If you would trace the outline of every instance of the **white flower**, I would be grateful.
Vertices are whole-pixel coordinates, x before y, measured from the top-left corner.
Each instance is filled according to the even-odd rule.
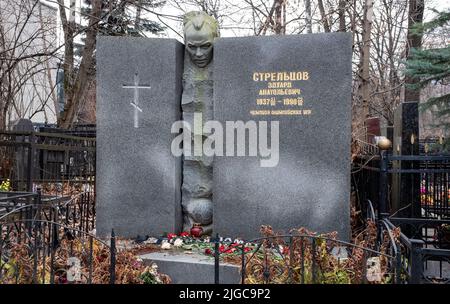
[[[382,274],[380,261],[379,257],[372,257],[367,260],[367,267],[366,276],[368,281],[371,282],[381,282],[382,278]]]
[[[157,276],[158,274],[158,267],[154,262],[150,267],[149,271],[152,275]]]
[[[177,238],[174,242],[174,244],[173,242],[174,247],[181,247],[183,243],[183,240],[179,238]]]
[[[165,241],[163,241],[161,245],[161,249],[165,249],[166,250],[171,248],[171,244],[169,242]]]
[[[144,244],[153,244],[157,243],[158,239],[151,237],[149,238],[145,241],[144,240]]]

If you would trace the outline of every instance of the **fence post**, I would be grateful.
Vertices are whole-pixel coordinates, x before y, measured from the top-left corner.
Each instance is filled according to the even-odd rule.
[[[387,199],[388,177],[388,158],[387,151],[381,149],[380,154],[380,182],[379,197],[378,216],[379,220],[383,219],[387,215]]]
[[[219,284],[219,254],[220,256],[219,247],[219,235],[217,232],[214,242],[215,247],[214,248],[214,256],[215,260],[214,267],[214,282],[215,284]]]
[[[54,279],[55,273],[54,264],[56,251],[59,245],[59,236],[58,234],[59,232],[57,224],[59,221],[59,215],[58,217],[59,208],[60,207],[57,206],[53,207],[53,211],[51,219],[52,221],[51,230],[52,228],[51,237],[51,242],[50,249],[51,247],[50,266],[50,284],[54,284]]]
[[[37,210],[38,214],[37,215],[37,219],[40,220],[41,218],[42,199],[42,191],[40,187],[38,188],[37,189]]]
[[[394,284],[401,284],[402,266],[402,257],[400,245],[398,242],[396,242],[394,243],[397,248],[397,250],[395,258],[396,259],[395,264],[395,271]]]
[[[33,213],[32,224],[34,233],[33,256],[33,283],[37,284],[37,280],[38,272],[37,274],[38,261],[39,251],[41,246],[41,242],[45,242],[43,232],[41,231],[42,225],[41,221],[42,216],[41,212],[42,208],[42,193],[41,188],[37,188],[37,194],[35,203],[33,207]],[[42,250],[42,256],[46,255],[45,254],[45,250]],[[42,240],[39,239],[42,237]]]
[[[110,284],[115,284],[115,273],[116,255],[116,240],[115,236],[114,229],[112,229],[110,243]]]
[[[412,284],[420,284],[422,279],[423,271],[423,262],[421,250],[422,247],[424,242],[420,240],[411,239],[411,250],[410,257],[411,261],[410,262],[410,272],[409,283]]]
[[[34,159],[34,151],[35,153],[34,144],[34,133],[33,131],[30,135],[29,140],[28,156],[27,163],[27,191],[29,192],[33,192],[33,179]]]

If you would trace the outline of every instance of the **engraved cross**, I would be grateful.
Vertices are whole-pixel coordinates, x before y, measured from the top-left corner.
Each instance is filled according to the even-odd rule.
[[[134,127],[137,128],[139,127],[139,112],[143,112],[141,108],[139,106],[139,89],[149,89],[152,87],[143,85],[139,85],[139,77],[137,71],[134,76],[134,84],[132,85],[123,85],[122,87],[126,89],[134,89],[134,96],[133,101],[129,103],[134,109]]]

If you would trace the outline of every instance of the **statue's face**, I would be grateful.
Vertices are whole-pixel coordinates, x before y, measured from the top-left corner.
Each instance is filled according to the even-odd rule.
[[[203,68],[207,66],[210,62],[213,56],[213,43],[214,39],[213,34],[208,28],[208,26],[203,26],[200,30],[190,27],[185,31],[186,48],[192,62],[199,67]]]

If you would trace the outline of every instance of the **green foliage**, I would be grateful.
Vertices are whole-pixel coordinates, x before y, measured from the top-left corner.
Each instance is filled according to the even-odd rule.
[[[152,9],[160,7],[164,5],[166,1],[154,0],[138,0],[134,1],[120,0],[103,0],[102,20],[99,24],[99,34],[117,36],[137,36],[135,37],[145,36],[146,31],[155,34],[156,34],[164,30],[164,27],[159,23],[144,17],[145,15],[149,15],[149,13]],[[83,9],[83,13],[90,14],[92,0],[84,0],[89,6]],[[139,8],[141,12],[139,17],[136,16],[136,12]]]
[[[140,275],[140,279],[142,280],[144,284],[162,284],[161,280],[159,280],[157,276],[151,271],[147,269],[147,270]]]
[[[430,85],[443,85],[448,84],[450,77],[450,44],[445,47],[437,49],[412,49],[410,57],[406,63],[406,67],[405,74],[413,78],[416,82],[407,86],[410,88],[417,90]],[[440,118],[446,121],[450,116],[450,94],[447,93],[440,96],[435,96],[422,103],[420,107],[421,111],[431,110]],[[435,31],[442,30],[450,25],[450,11],[439,12],[434,10],[438,15],[431,21],[415,27],[416,33],[429,33]],[[445,123],[441,126],[446,129],[450,128],[450,123]]]
[[[429,22],[425,23],[417,23],[413,28],[413,33],[417,35],[422,35],[423,33],[427,33],[439,28],[443,27],[447,24],[450,19],[450,11],[445,11],[439,12],[438,10],[431,8],[433,9],[429,9],[438,15],[434,19]]]

